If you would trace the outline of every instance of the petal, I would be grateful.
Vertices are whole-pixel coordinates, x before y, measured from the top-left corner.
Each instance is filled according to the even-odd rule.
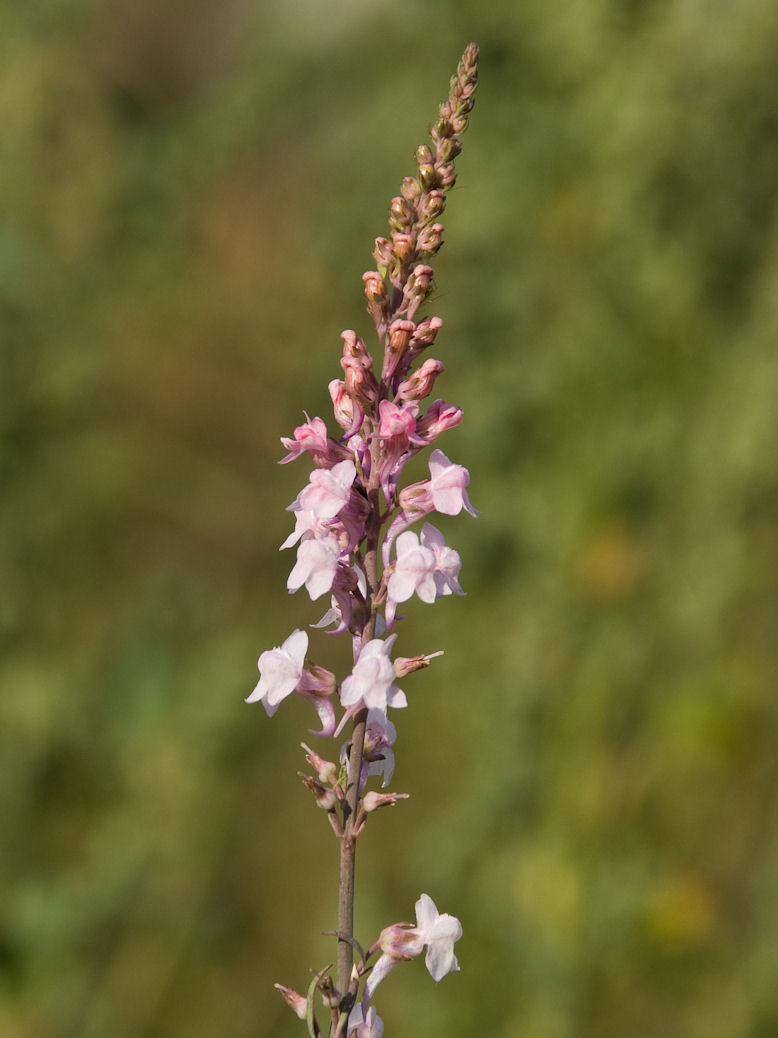
[[[429,944],[425,958],[425,963],[430,974],[435,981],[438,982],[451,971],[459,971],[460,967],[453,951],[453,942],[444,941],[436,942]]]

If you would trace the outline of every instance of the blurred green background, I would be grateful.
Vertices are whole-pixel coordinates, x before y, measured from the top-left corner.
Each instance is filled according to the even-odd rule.
[[[421,890],[464,921],[460,974],[434,986],[419,961],[393,973],[375,999],[389,1035],[503,1036],[507,1038],[773,1038],[778,1032],[778,595],[778,238],[778,8],[773,0],[566,0],[400,0],[388,6],[345,0],[32,0],[0,4],[0,304],[2,320],[0,819],[0,1034],[12,1038],[257,1038],[305,1033],[270,985],[279,980],[299,988],[334,955],[336,843],[296,777],[311,708],[288,700],[273,720],[242,701],[256,682],[256,656],[323,611],[284,588],[293,555],[276,550],[292,525],[284,509],[307,479],[307,464],[275,465],[303,409],[330,419],[326,383],[339,374],[340,330],[370,331],[361,290],[374,239],[467,41],[482,45],[482,81],[447,213],[433,308],[447,323],[434,351],[448,366],[439,393],[465,409],[466,422],[440,446],[472,471],[471,496],[482,515],[439,524],[462,556],[466,598],[408,607],[398,651],[447,650],[441,662],[406,681],[393,788],[411,793],[409,802],[376,817],[360,847],[356,936],[368,945],[383,925],[410,917]],[[313,657],[344,672],[349,646],[314,631]]]

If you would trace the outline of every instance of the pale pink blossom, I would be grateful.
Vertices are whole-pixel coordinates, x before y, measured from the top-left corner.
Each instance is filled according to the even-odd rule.
[[[377,1014],[375,1008],[371,1006],[364,1012],[361,1004],[357,1003],[352,1009],[348,1019],[347,1030],[348,1038],[382,1038],[384,1027],[383,1021]]]
[[[441,450],[437,449],[431,453],[429,461],[430,474],[429,489],[434,508],[440,513],[448,515],[457,515],[463,508],[474,516],[478,514],[470,503],[466,490],[470,480],[469,472],[465,467],[454,464]]]
[[[309,538],[302,541],[297,549],[297,561],[288,578],[287,587],[291,594],[305,584],[311,599],[315,600],[332,589],[341,552],[336,536],[332,535],[322,538]]]
[[[433,900],[427,894],[422,894],[415,906],[418,930],[427,948],[425,963],[433,979],[438,982],[450,972],[459,971],[460,967],[454,952],[454,944],[462,935],[462,927],[460,921],[447,913],[440,914]]]
[[[295,428],[293,438],[281,437],[282,444],[289,452],[279,463],[284,464],[295,459],[307,451],[310,452],[311,459],[317,466],[329,468],[339,461],[348,457],[348,451],[341,445],[332,440],[328,436],[325,422],[319,417],[310,420],[306,412],[306,422],[302,425]]]
[[[452,594],[463,595],[464,593],[458,581],[459,573],[461,569],[461,559],[458,553],[447,545],[441,532],[430,523],[425,523],[421,531],[420,537],[421,545],[431,551],[434,556],[434,569],[433,576],[435,584],[436,593],[438,597]]]
[[[308,634],[304,631],[297,629],[280,646],[264,652],[259,656],[258,665],[260,673],[260,680],[245,702],[251,703],[258,701],[262,702],[269,716],[274,714],[282,700],[294,692],[303,675],[303,665],[308,646]]]
[[[295,511],[309,511],[320,520],[333,519],[347,504],[351,495],[351,490],[356,474],[356,466],[352,460],[343,460],[329,469],[316,469],[310,474],[308,486],[303,489],[296,500],[288,509]]]
[[[384,641],[380,639],[372,639],[363,646],[351,675],[342,682],[340,697],[342,705],[351,709],[348,713],[363,706],[385,712],[388,706],[399,708],[407,706],[407,700],[403,691],[394,684],[395,673],[390,654],[396,635],[392,635]]]

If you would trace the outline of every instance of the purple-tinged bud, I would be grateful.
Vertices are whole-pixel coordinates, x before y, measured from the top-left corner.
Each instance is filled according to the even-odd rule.
[[[401,191],[404,198],[411,203],[415,203],[421,193],[421,186],[416,178],[410,177],[405,177],[402,183]]]
[[[323,696],[333,695],[338,685],[334,674],[322,666],[316,664],[312,664],[304,669],[296,690],[300,692]]]
[[[428,408],[424,416],[417,420],[417,433],[430,443],[442,433],[459,425],[463,419],[463,412],[461,408],[447,404],[442,400],[436,400]]]
[[[423,936],[418,930],[407,923],[398,923],[385,928],[381,932],[377,943],[383,953],[397,960],[408,961],[421,954],[425,946]]]
[[[433,254],[438,251],[443,242],[442,236],[444,229],[443,225],[438,222],[430,226],[423,227],[419,233],[417,239],[417,248],[419,252],[428,253]]]
[[[338,766],[333,762],[325,760],[305,743],[300,743],[301,747],[306,751],[306,761],[317,773],[318,778],[321,783],[332,786],[337,782],[338,774]]]
[[[424,654],[410,658],[399,657],[395,659],[394,666],[395,676],[399,678],[403,677],[410,673],[427,667],[432,659],[443,655],[443,650],[432,653]]]
[[[334,810],[338,803],[338,798],[334,790],[326,787],[312,777],[299,773],[303,784],[309,791],[313,793],[316,799],[317,806],[328,812]]]
[[[381,807],[388,806],[393,806],[401,799],[408,799],[410,795],[402,793],[388,793],[384,794],[374,791],[370,791],[364,795],[362,802],[365,812],[369,813]]]
[[[391,266],[393,259],[393,255],[392,244],[390,240],[384,237],[378,237],[375,241],[375,247],[373,253],[377,266],[386,270]]]
[[[397,399],[407,401],[424,399],[431,393],[435,380],[444,370],[443,362],[430,358],[422,364],[420,368],[401,383],[397,392]]]
[[[367,271],[362,276],[364,284],[365,295],[369,303],[377,304],[382,307],[387,301],[387,294],[384,279],[379,272],[373,271]]]
[[[274,986],[295,1013],[299,1019],[304,1020],[306,1019],[308,1008],[308,1000],[292,989],[280,984],[275,984]]]
[[[456,172],[454,164],[450,162],[441,164],[436,167],[437,178],[441,187],[448,189],[453,186],[456,181]]]
[[[440,317],[435,316],[423,319],[417,326],[414,334],[412,338],[411,346],[415,354],[421,352],[424,348],[434,343],[437,333],[443,325],[443,321]]]
[[[413,235],[403,232],[396,232],[392,234],[392,248],[394,256],[401,264],[406,263],[410,257],[414,254],[415,246]]]
[[[434,219],[442,214],[446,205],[446,197],[443,191],[437,190],[432,190],[425,200],[422,211],[422,218],[424,222]]]
[[[391,230],[402,231],[410,226],[413,220],[414,213],[413,208],[410,203],[400,196],[395,196],[390,205],[390,216],[389,221]]]

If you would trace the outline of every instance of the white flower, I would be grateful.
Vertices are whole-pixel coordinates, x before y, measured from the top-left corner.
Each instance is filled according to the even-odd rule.
[[[260,680],[246,702],[262,701],[269,716],[273,715],[281,701],[295,690],[303,674],[303,664],[308,646],[308,633],[296,628],[280,647],[275,647],[262,653],[258,661]]]
[[[460,970],[459,965],[453,950],[454,944],[462,935],[462,926],[458,919],[446,913],[439,914],[435,904],[428,895],[423,893],[415,905],[418,931],[421,935],[427,948],[425,963],[430,974],[435,981],[439,981],[450,972]]]
[[[361,1006],[358,1002],[353,1008],[349,1016],[347,1027],[348,1038],[381,1038],[384,1028],[383,1021],[378,1016],[374,1007],[370,1007],[365,1015]]]
[[[393,635],[384,641],[377,639],[372,639],[363,646],[351,675],[342,682],[340,697],[344,707],[351,707],[361,703],[369,708],[380,710],[385,713],[388,706],[399,708],[407,706],[405,694],[394,683],[395,674],[390,655],[393,644],[397,636]]]
[[[290,508],[295,511],[302,510],[311,512],[320,520],[332,519],[346,506],[351,495],[351,490],[356,474],[356,466],[351,460],[340,461],[330,469],[315,469],[309,477],[309,483],[301,492]]]
[[[309,538],[302,541],[298,547],[296,563],[291,572],[287,582],[287,587],[290,592],[297,591],[304,583],[312,601],[331,590],[341,553],[337,538],[333,535],[321,538]]]

